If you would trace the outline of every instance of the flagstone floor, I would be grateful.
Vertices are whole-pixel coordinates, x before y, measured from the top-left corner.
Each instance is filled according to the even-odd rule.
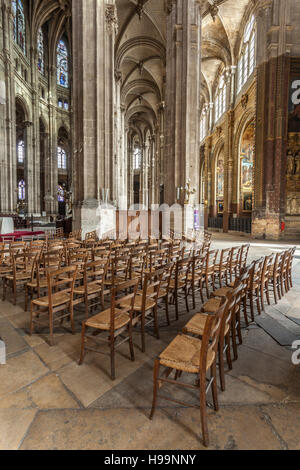
[[[80,320],[84,317],[80,311],[76,313],[77,334],[73,336],[66,330],[56,330],[54,347],[49,347],[47,334],[28,335],[29,315],[23,311],[23,293],[19,295],[17,307],[8,301],[0,302],[0,335],[6,342],[8,353],[7,365],[0,367],[0,449],[107,449],[192,450],[203,449],[201,442],[199,413],[197,409],[174,406],[168,402],[159,401],[153,421],[149,420],[152,397],[152,380],[153,360],[182,328],[194,312],[187,313],[182,309],[179,322],[172,322],[171,327],[166,327],[163,315],[161,319],[161,340],[147,334],[147,354],[142,354],[140,350],[140,338],[137,331],[134,337],[136,357],[135,363],[129,360],[128,344],[121,348],[116,358],[117,379],[112,383],[109,376],[109,358],[89,352],[83,365],[78,365],[80,345]],[[289,346],[281,346],[263,329],[253,324],[243,331],[244,342],[239,348],[239,359],[233,365],[233,370],[226,373],[226,393],[219,392],[220,412],[209,410],[210,449],[300,449],[300,366],[293,365],[291,359],[293,352]],[[272,305],[265,315],[300,340],[300,246],[298,246],[294,269],[294,287],[277,306]],[[283,248],[283,244],[262,242],[253,242],[250,252],[250,260]],[[213,245],[218,248],[244,243],[246,239],[216,233],[213,238]],[[180,399],[198,400],[192,391],[184,392],[174,387],[169,392]],[[198,300],[197,311],[202,306]]]

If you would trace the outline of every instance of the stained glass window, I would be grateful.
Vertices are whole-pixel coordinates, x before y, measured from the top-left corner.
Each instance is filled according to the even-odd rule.
[[[57,149],[58,168],[59,169],[67,170],[67,157],[66,152],[63,148],[59,146]]]
[[[44,49],[44,35],[41,27],[38,32],[37,46],[38,54],[38,60],[37,67],[38,65],[38,69],[44,76],[45,70]]]
[[[18,186],[18,198],[20,201],[24,201],[26,196],[25,183],[25,182],[23,179],[19,181]]]
[[[23,140],[20,140],[17,145],[17,159],[18,163],[23,164],[25,159],[25,145]]]
[[[15,42],[19,45],[25,55],[26,51],[26,27],[24,9],[23,4],[21,0],[12,0],[12,8],[14,20],[13,19],[14,25],[14,38]]]
[[[238,71],[237,92],[239,93],[243,86],[247,81],[254,71],[256,60],[255,54],[256,50],[256,30],[255,19],[253,15],[249,21],[246,27],[244,37],[243,44],[240,56],[238,63]]]
[[[62,185],[59,185],[57,189],[58,201],[59,202],[64,202],[65,200],[65,196],[64,187],[63,189]]]
[[[64,101],[64,109],[67,110],[69,109],[69,105],[68,101]]]
[[[57,51],[57,81],[58,85],[68,88],[69,86],[69,78],[68,74],[69,68],[68,51],[65,43],[62,39],[58,42]]]
[[[58,107],[61,108],[63,107],[63,102],[60,98],[58,101]]]

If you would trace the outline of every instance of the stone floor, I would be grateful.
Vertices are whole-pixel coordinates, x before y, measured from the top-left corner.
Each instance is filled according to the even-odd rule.
[[[106,449],[192,450],[201,449],[199,411],[193,408],[182,408],[160,400],[153,422],[148,419],[152,397],[152,379],[153,359],[181,329],[193,313],[187,314],[183,308],[179,321],[166,328],[164,317],[161,318],[161,340],[147,334],[147,354],[141,354],[139,333],[135,333],[136,362],[129,361],[128,344],[119,350],[116,361],[117,378],[113,383],[109,377],[109,358],[89,352],[81,368],[77,363],[79,357],[81,312],[77,313],[77,334],[73,337],[67,329],[56,331],[54,348],[49,347],[47,333],[28,336],[29,314],[23,311],[23,294],[20,293],[18,304],[15,308],[9,301],[0,302],[0,334],[5,340],[8,351],[7,365],[0,367],[0,449]],[[243,331],[244,343],[239,349],[239,360],[234,363],[233,370],[226,374],[227,391],[219,394],[220,408],[219,413],[209,409],[209,426],[211,449],[300,449],[300,366],[292,365],[292,348],[280,346],[264,329],[254,324]],[[300,246],[298,246],[294,269],[294,287],[277,306],[272,305],[265,315],[272,319],[278,327],[286,329],[300,340]],[[283,248],[280,243],[253,242],[250,253],[252,259]],[[219,248],[245,242],[245,238],[240,238],[215,234],[213,245]],[[198,399],[191,391],[183,392],[173,386],[170,392],[177,397],[192,401]],[[197,310],[202,306],[198,300]]]

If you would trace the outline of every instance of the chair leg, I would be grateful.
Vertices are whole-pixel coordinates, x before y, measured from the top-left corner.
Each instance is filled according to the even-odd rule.
[[[154,415],[156,407],[157,400],[158,384],[158,380],[159,370],[160,366],[159,359],[156,359],[154,364],[153,379],[153,399],[151,412],[150,417],[150,419],[152,419]]]
[[[166,317],[168,326],[170,326],[169,308],[168,307],[168,295],[166,295],[165,298],[165,305]]]
[[[236,337],[236,328],[235,323],[236,325],[236,321],[235,316],[232,320],[231,324],[231,328],[232,342],[233,350],[234,360],[237,360],[238,358],[237,344]]]
[[[130,351],[131,361],[135,361],[134,347],[133,343],[132,332],[132,326],[131,322],[128,326],[129,344]]]
[[[112,333],[110,336],[110,347],[111,365],[111,379],[114,380],[115,380],[115,352],[114,341],[114,337]]]
[[[193,281],[192,284],[192,294],[193,306],[193,310],[197,309],[196,308],[195,295],[195,285]]]
[[[185,300],[186,308],[187,312],[189,312],[188,297],[188,291],[186,286],[185,288]]]
[[[224,340],[221,340],[219,343],[218,349],[219,363],[219,373],[221,390],[224,392],[225,390],[225,382],[224,363]]]
[[[30,314],[30,335],[31,337],[34,331],[33,313],[33,304],[31,301]]]
[[[215,411],[217,411],[219,410],[218,397],[217,385],[216,368],[216,362],[215,360],[211,368],[211,378],[213,379],[212,386],[212,394],[214,406]]]
[[[207,447],[209,444],[209,438],[207,422],[207,418],[206,397],[206,377],[204,373],[202,373],[200,379],[200,411],[201,419],[202,437],[204,446]]]
[[[81,352],[79,361],[79,365],[81,365],[83,362],[85,354],[85,336],[86,326],[84,322],[82,324],[81,341]]]
[[[145,339],[145,312],[142,312],[141,321],[141,337],[142,347],[142,351],[144,354],[146,350]]]
[[[153,310],[154,321],[155,331],[157,339],[160,339],[159,330],[158,322],[157,305],[156,305]]]
[[[50,346],[53,346],[54,345],[53,330],[53,313],[51,310],[49,313],[49,322],[50,338]]]
[[[70,318],[72,333],[74,335],[76,334],[74,320],[74,313],[73,302],[70,306]]]
[[[179,319],[179,315],[178,300],[178,293],[176,288],[175,290],[174,296],[175,304],[176,320],[177,322]]]
[[[226,346],[227,346],[226,351],[226,358],[229,370],[232,370],[233,366],[232,368],[231,350],[230,337],[230,333],[229,331],[225,338]]]
[[[25,285],[25,300],[24,307],[24,311],[27,312],[28,308],[28,289],[29,289],[27,285]]]

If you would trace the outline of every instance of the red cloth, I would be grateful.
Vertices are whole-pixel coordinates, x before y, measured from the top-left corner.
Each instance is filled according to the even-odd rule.
[[[34,232],[22,231],[16,231],[16,232],[8,234],[1,234],[0,237],[0,241],[3,241],[3,238],[13,238],[14,236],[14,240],[20,239],[23,237],[29,237],[41,235],[44,235],[45,232],[41,231]]]

